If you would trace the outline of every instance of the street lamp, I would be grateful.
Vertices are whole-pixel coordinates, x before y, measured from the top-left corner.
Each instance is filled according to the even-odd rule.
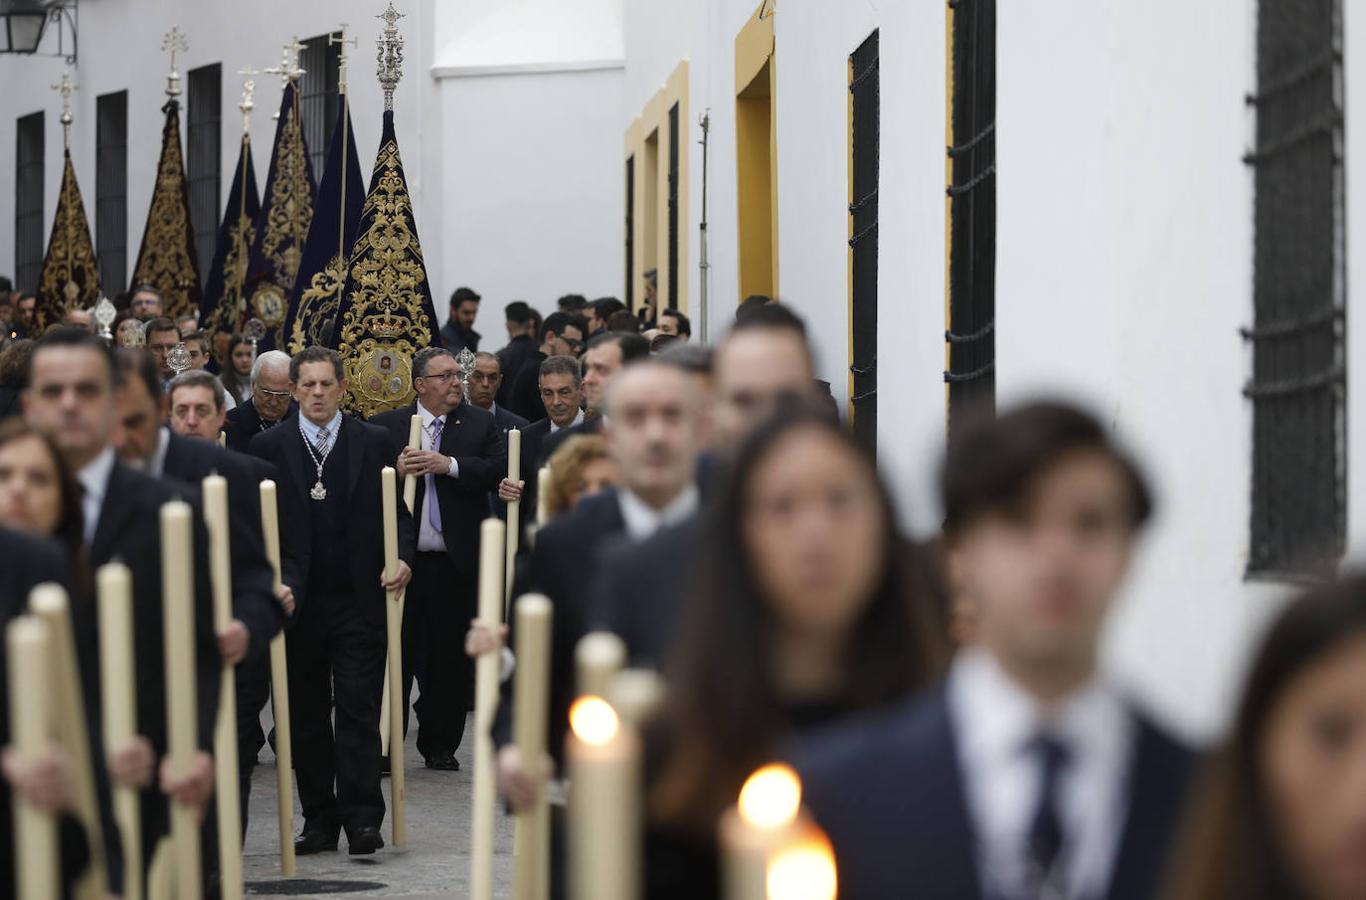
[[[0,0],[0,14],[4,27],[0,31],[0,53],[10,53],[33,54],[38,50],[49,15],[46,5],[42,0]]]

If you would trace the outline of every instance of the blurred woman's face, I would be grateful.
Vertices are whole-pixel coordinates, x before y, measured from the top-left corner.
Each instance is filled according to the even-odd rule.
[[[232,351],[232,364],[234,369],[239,376],[246,377],[250,375],[253,361],[252,349],[250,343],[244,342],[237,345]]]
[[[34,435],[13,439],[0,447],[0,523],[15,529],[43,536],[55,535],[61,511],[61,483],[56,463],[41,440]]]
[[[759,587],[782,625],[796,633],[818,632],[826,636],[850,629],[870,602],[885,565],[886,524],[877,489],[865,464],[844,443],[816,429],[803,429],[781,438],[757,466],[749,483],[742,531]]]
[[[1353,900],[1366,896],[1366,634],[1351,638],[1292,680],[1268,718],[1260,763],[1272,812],[1291,871],[1315,900]]]
[[[617,485],[619,481],[619,474],[615,463],[610,459],[604,457],[592,460],[581,469],[578,482],[573,493],[573,502],[576,506],[581,500],[599,493],[606,488]]]

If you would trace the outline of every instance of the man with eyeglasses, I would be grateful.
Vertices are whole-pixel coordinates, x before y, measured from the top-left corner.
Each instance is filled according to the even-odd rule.
[[[468,656],[450,649],[461,644],[469,623],[476,616],[480,526],[489,513],[488,496],[507,469],[505,440],[491,413],[465,402],[458,363],[448,349],[427,348],[414,355],[412,371],[417,400],[411,405],[374,416],[369,422],[387,430],[399,454],[397,470],[400,477],[412,474],[419,478],[413,516],[417,526],[417,550],[404,611],[403,634],[403,715],[406,733],[408,702],[415,671],[422,671],[415,708],[419,728],[417,746],[430,770],[458,771],[455,755],[463,736],[466,716],[473,700],[473,665]],[[422,417],[421,448],[407,448],[412,415]]]
[[[229,448],[243,453],[247,452],[251,440],[255,435],[272,427],[295,413],[297,408],[292,399],[289,375],[290,357],[281,351],[271,350],[260,354],[253,363],[250,378],[252,393],[251,399],[227,413],[225,427],[226,443]]]
[[[539,380],[542,362],[553,356],[577,356],[583,347],[583,342],[587,329],[587,321],[581,316],[557,312],[547,317],[540,331],[540,345],[528,358],[516,374],[507,406],[515,413],[532,422],[545,418],[545,411],[541,399]]]

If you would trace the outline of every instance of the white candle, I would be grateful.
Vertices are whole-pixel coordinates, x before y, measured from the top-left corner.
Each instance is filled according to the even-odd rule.
[[[21,759],[30,760],[48,751],[50,738],[46,707],[52,698],[48,661],[49,635],[45,624],[35,617],[21,616],[11,621],[6,630],[10,731],[14,749]],[[56,816],[27,804],[17,793],[13,796],[14,816],[14,854],[18,895],[26,900],[57,900],[59,885],[59,869]]]
[[[514,501],[507,504],[507,519],[505,571],[505,602],[510,602],[515,578],[515,562],[520,534],[520,501]],[[521,453],[521,430],[512,429],[507,432],[508,466],[508,479],[514,481],[520,480]]]
[[[550,519],[550,511],[549,506],[550,500],[552,472],[551,467],[547,464],[538,469],[536,523],[538,527],[543,527]]]
[[[392,807],[391,834],[393,844],[397,847],[406,846],[406,805],[402,729],[402,717],[404,701],[402,694],[402,659],[401,636],[402,623],[401,592],[389,591],[386,600],[386,616],[388,647],[390,758],[390,780]],[[386,466],[381,471],[383,514],[383,533],[386,575],[391,578],[396,574],[399,560],[398,551],[396,473],[393,467]]]
[[[293,841],[293,806],[292,739],[290,727],[288,693],[288,672],[284,632],[272,638],[270,645],[272,712],[275,723],[276,739],[275,745],[278,809],[278,841],[282,876],[291,877],[297,873]],[[273,588],[278,592],[282,584],[277,491],[274,480],[264,479],[259,486],[264,542],[273,573]]]
[[[415,511],[417,476],[412,473],[405,475],[403,494],[406,506],[410,513]],[[409,437],[407,447],[421,450],[422,422],[421,414],[415,413],[411,416]]]
[[[52,680],[51,689],[57,737],[71,764],[70,770],[77,816],[85,833],[91,859],[81,883],[86,892],[103,896],[107,891],[107,874],[105,864],[105,843],[97,798],[94,762],[91,757],[87,721],[68,597],[64,588],[54,582],[37,585],[29,594],[29,608],[47,627]]]
[[[531,594],[519,598],[516,604],[516,649],[517,667],[514,673],[514,738],[525,770],[537,773],[546,751],[549,706],[551,637],[553,610],[550,600],[543,595]],[[537,800],[532,809],[521,815],[523,840],[514,872],[514,895],[522,900],[542,900],[549,895],[549,813],[545,786],[538,784]]]
[[[624,669],[612,677],[609,682],[606,698],[620,717],[627,725],[638,728],[645,723],[660,705],[666,695],[666,686],[659,672],[649,669]]]
[[[770,765],[757,770],[744,784],[736,806],[724,812],[720,824],[720,840],[722,849],[724,897],[728,900],[767,900],[767,873],[770,857],[790,844],[800,831],[798,824],[801,814],[801,791],[799,778],[788,766]]]
[[[197,749],[194,600],[192,508],[184,501],[172,501],[162,505],[160,512],[163,595],[163,626],[170,771],[177,777],[185,777],[193,767]],[[202,889],[199,828],[195,811],[172,800],[171,810],[177,897],[187,900],[199,900]]]
[[[624,642],[615,634],[608,632],[593,632],[580,639],[575,650],[576,674],[576,694],[607,697],[609,684],[614,676],[624,668],[627,654]]]
[[[792,844],[774,853],[768,865],[766,881],[767,900],[837,900],[837,875],[834,854],[828,839],[814,826],[808,826]]]
[[[491,731],[497,706],[500,677],[500,653],[486,653],[476,660],[475,733],[470,866],[471,900],[492,900],[495,819],[496,803],[494,750]],[[480,550],[478,623],[496,632],[503,623],[504,524],[496,518],[488,518],[482,522]]]
[[[641,801],[640,746],[635,730],[624,727],[612,707],[600,697],[587,696],[577,700],[570,712],[571,733],[566,740],[566,755],[570,782],[568,824],[571,900],[635,900],[641,893],[642,820]]]
[[[224,900],[240,900],[244,892],[240,836],[241,831],[234,666],[225,663],[221,666],[219,703],[214,735],[215,786],[220,864],[220,886]],[[204,513],[210,546],[210,568],[213,593],[214,629],[220,633],[232,622],[231,562],[227,479],[219,475],[210,475],[202,480]]]
[[[120,561],[101,566],[97,574],[98,624],[101,680],[102,721],[106,754],[111,753],[125,745],[136,734],[136,721],[131,584],[131,571]],[[125,859],[125,900],[141,900],[143,893],[141,861],[142,857],[139,799],[137,789],[115,785],[112,789],[113,810],[122,841]]]

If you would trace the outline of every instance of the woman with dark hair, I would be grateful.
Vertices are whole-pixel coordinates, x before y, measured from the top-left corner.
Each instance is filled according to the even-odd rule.
[[[646,730],[649,753],[647,881],[648,897],[699,897],[719,894],[715,834],[719,814],[734,802],[745,779],[755,769],[777,758],[796,733],[906,697],[939,674],[944,655],[943,635],[897,526],[891,502],[869,453],[821,410],[789,411],[757,429],[739,453],[701,531],[697,577],[668,682],[668,701]]]
[[[28,364],[33,351],[34,341],[27,339],[16,339],[8,342],[0,351],[0,420],[7,419],[21,414],[21,395],[28,382]]]
[[[250,342],[240,334],[232,334],[228,339],[224,356],[220,363],[219,377],[224,387],[239,405],[247,402],[252,396],[250,381],[251,369],[255,359]]]
[[[1212,762],[1186,822],[1169,900],[1355,900],[1366,896],[1366,575],[1358,574],[1309,592],[1288,607],[1269,631],[1253,663],[1228,744]]]
[[[19,419],[14,418],[0,422],[0,525],[42,537],[57,539],[64,546],[70,560],[77,563],[83,556],[83,518],[80,493],[77,483],[51,439]]]

